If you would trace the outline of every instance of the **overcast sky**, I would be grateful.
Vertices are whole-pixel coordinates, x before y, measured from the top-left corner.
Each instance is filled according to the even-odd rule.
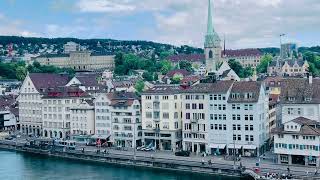
[[[178,45],[185,44],[202,48],[206,29],[208,0],[0,0],[0,35],[13,35],[51,37],[103,38],[107,38],[127,40],[148,40]],[[228,49],[279,46],[279,35],[285,33],[284,42],[297,42],[299,46],[309,46],[320,45],[320,0],[212,0],[214,28],[223,40],[225,34]]]

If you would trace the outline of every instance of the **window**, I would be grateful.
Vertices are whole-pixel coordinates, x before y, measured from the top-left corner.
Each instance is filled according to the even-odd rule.
[[[186,119],[190,119],[190,113],[186,113]]]
[[[241,141],[241,135],[238,135],[238,141]]]
[[[197,109],[197,104],[193,103],[192,105],[192,109]]]
[[[245,141],[249,141],[249,135],[245,135]]]
[[[233,124],[233,130],[236,130],[236,124]]]
[[[152,112],[146,112],[146,118],[152,118]]]
[[[213,54],[212,50],[210,50],[208,55],[211,60],[213,58]]]
[[[162,96],[163,101],[164,100],[168,100],[170,98],[167,96]]]
[[[248,131],[249,130],[249,126],[247,125],[245,125],[245,130]]]
[[[253,135],[250,135],[250,141],[254,141],[254,139]]]
[[[148,100],[151,100],[151,96],[146,96],[147,101]]]
[[[236,141],[237,139],[237,137],[234,133],[233,138],[233,140]]]
[[[288,108],[287,111],[288,116],[289,115],[293,114],[293,108]]]
[[[223,124],[223,130],[226,130],[226,124]]]
[[[204,107],[202,103],[199,104],[199,109],[204,109]]]
[[[238,124],[237,126],[237,130],[240,131],[241,129],[241,125]]]
[[[250,131],[253,131],[253,125],[250,125]]]
[[[186,109],[190,109],[190,104],[188,102],[186,105]]]

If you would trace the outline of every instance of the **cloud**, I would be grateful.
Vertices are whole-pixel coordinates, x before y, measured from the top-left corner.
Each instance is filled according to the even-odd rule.
[[[77,6],[82,12],[114,12],[131,11],[135,10],[135,6],[125,2],[127,1],[105,0],[80,0]]]
[[[0,14],[0,25],[1,23],[0,30],[0,35],[12,35],[33,37],[35,36],[39,36],[39,34],[34,32],[32,32],[22,27],[26,24],[23,21],[19,20],[11,19],[4,15],[5,14]]]

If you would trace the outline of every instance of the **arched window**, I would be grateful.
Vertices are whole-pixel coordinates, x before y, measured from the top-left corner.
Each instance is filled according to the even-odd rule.
[[[213,53],[211,49],[209,52],[209,57],[210,59],[213,58]]]

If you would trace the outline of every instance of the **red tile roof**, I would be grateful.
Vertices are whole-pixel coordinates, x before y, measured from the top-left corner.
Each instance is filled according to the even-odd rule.
[[[77,87],[70,86],[72,87],[60,86],[62,87],[49,88],[45,95],[44,94],[43,98],[64,98],[81,97],[90,97],[89,94]]]
[[[230,50],[222,51],[222,56],[226,55],[226,57],[235,57],[252,56],[262,56],[262,52],[260,50],[256,49],[240,49],[236,50]]]

